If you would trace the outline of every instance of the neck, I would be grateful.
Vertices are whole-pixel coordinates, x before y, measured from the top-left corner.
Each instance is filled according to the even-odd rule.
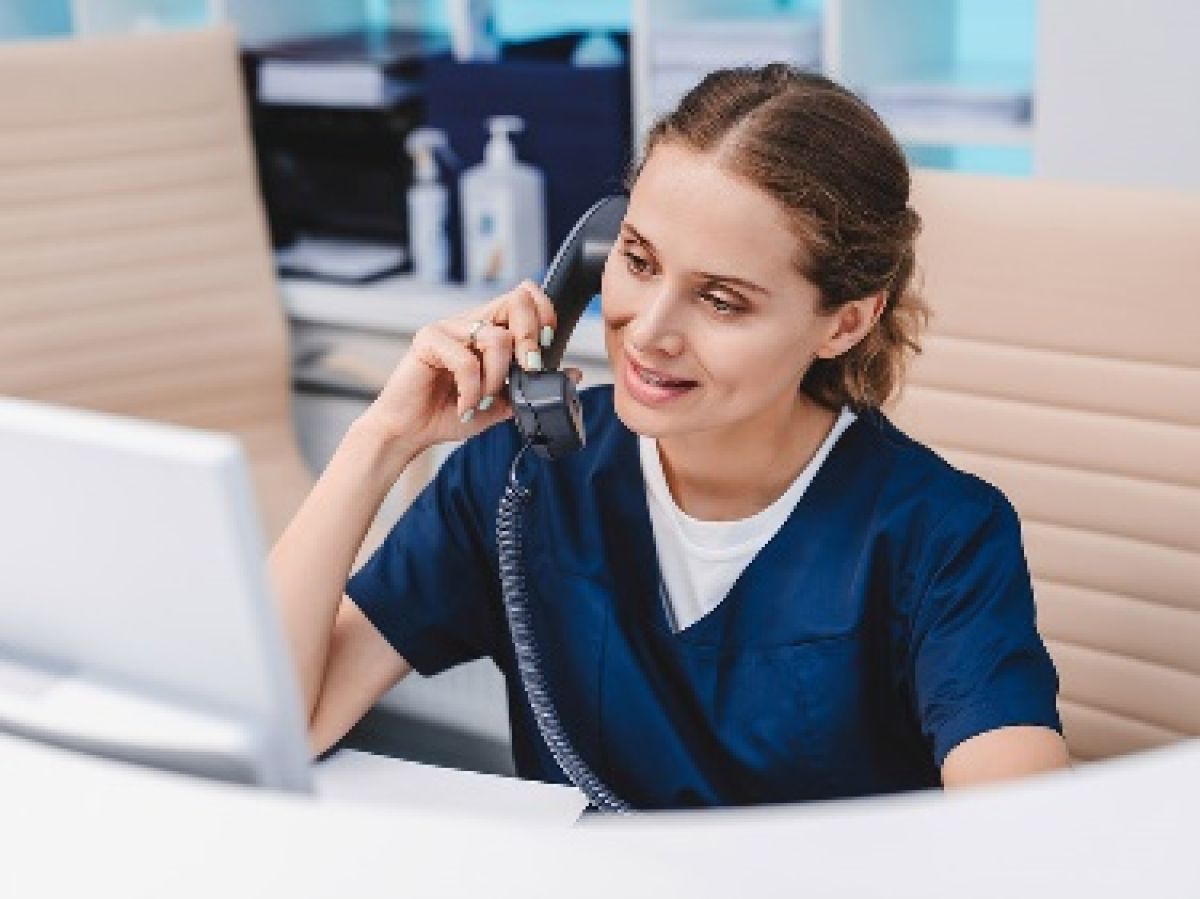
[[[797,391],[755,418],[730,428],[663,437],[657,443],[665,478],[678,507],[685,513],[700,520],[727,521],[749,517],[776,501],[810,462],[836,422],[837,414]]]

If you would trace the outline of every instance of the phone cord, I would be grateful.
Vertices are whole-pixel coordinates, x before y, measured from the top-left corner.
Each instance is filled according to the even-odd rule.
[[[533,634],[526,591],[522,555],[523,506],[533,494],[519,482],[517,475],[520,460],[531,444],[525,443],[513,461],[507,485],[500,501],[497,519],[497,541],[502,592],[506,615],[514,645],[518,670],[540,734],[560,768],[574,785],[584,794],[595,809],[602,812],[630,813],[634,809],[603,783],[576,752],[565,733],[547,688]]]

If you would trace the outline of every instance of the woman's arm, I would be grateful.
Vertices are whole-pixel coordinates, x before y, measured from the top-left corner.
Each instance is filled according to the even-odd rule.
[[[303,504],[269,554],[269,571],[305,704],[306,720],[311,721],[319,700],[335,622],[351,568],[370,525],[389,490],[416,453],[416,448],[389,436],[366,415],[353,424]]]
[[[943,787],[954,788],[1003,780],[1071,767],[1066,745],[1062,737],[1049,727],[1021,725],[1002,727],[976,735],[963,741],[947,754],[941,769]]]
[[[320,749],[332,744],[383,691],[412,668],[343,594],[355,559],[386,494],[412,459],[426,448],[442,442],[467,439],[513,414],[503,387],[515,352],[525,368],[540,369],[539,340],[547,344],[556,320],[553,304],[538,286],[525,281],[515,289],[464,314],[423,327],[373,403],[351,427],[327,467],[270,554],[269,570],[305,705],[311,746]]]

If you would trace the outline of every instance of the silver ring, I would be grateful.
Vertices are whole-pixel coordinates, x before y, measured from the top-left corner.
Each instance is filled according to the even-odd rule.
[[[488,323],[486,320],[476,320],[472,322],[472,326],[468,334],[466,341],[467,348],[473,350],[477,349],[476,339],[478,331]]]

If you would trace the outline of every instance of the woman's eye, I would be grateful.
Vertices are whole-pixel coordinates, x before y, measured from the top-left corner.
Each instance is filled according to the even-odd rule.
[[[632,273],[640,275],[646,273],[650,265],[647,260],[629,251],[623,251],[627,261],[627,267]]]
[[[711,293],[702,293],[701,297],[711,305],[714,311],[721,315],[732,315],[738,311],[737,307],[725,300]]]

